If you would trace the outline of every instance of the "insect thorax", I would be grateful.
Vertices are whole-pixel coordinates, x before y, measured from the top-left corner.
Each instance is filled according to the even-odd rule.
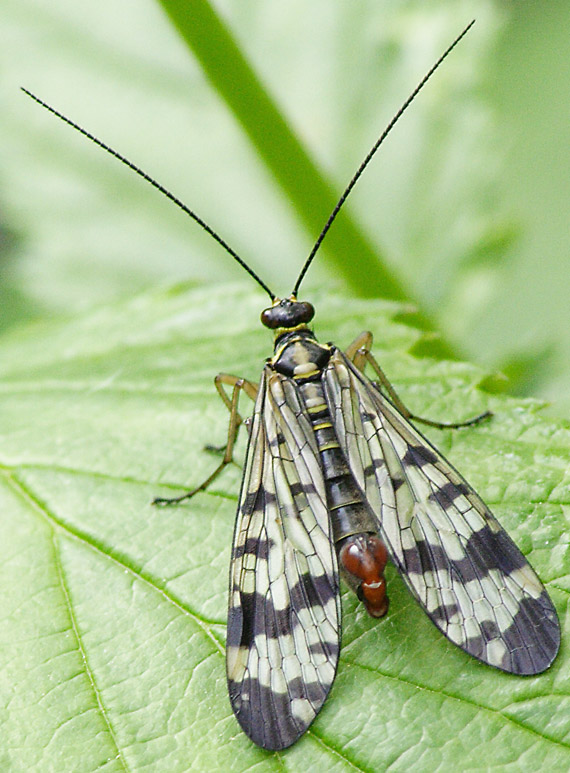
[[[279,373],[293,379],[298,383],[314,380],[320,378],[322,372],[329,362],[332,351],[330,346],[321,344],[317,341],[312,331],[304,325],[291,330],[285,331],[276,337],[274,355],[270,361],[271,366]]]

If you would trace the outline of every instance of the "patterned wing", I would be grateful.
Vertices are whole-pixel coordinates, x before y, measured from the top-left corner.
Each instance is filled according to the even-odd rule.
[[[342,353],[336,350],[324,377],[325,391],[340,444],[348,460],[351,471],[378,519],[380,535],[385,542],[392,559],[412,593],[438,628],[453,642],[473,656],[499,669],[521,675],[537,674],[546,669],[556,656],[560,642],[560,629],[555,609],[544,587],[522,554],[480,498],[459,474]]]
[[[325,700],[335,676],[340,644],[340,604],[337,561],[326,503],[326,492],[311,424],[299,402],[295,385],[268,368],[264,372],[254,410],[234,536],[231,564],[227,643],[227,674],[231,704],[240,725],[255,743],[267,749],[281,749],[293,744],[312,722]]]

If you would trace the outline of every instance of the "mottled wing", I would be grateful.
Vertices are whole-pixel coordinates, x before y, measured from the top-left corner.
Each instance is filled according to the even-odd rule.
[[[335,676],[340,644],[340,604],[337,561],[326,503],[325,486],[311,424],[299,402],[295,384],[267,368],[264,372],[254,410],[235,530],[231,565],[227,644],[227,673],[231,704],[240,725],[255,743],[267,749],[281,749],[293,744],[312,722],[324,702]]]
[[[480,498],[452,466],[394,407],[366,377],[337,349],[325,374],[325,391],[337,434],[353,475],[378,519],[379,531],[397,568],[413,594],[435,624],[450,640],[475,657],[502,670],[523,675],[540,673],[551,664],[559,648],[560,631],[555,609],[544,587],[525,558]]]

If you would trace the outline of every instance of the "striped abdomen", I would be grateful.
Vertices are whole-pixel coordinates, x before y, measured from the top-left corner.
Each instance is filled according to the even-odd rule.
[[[381,617],[387,612],[388,604],[383,573],[387,560],[386,548],[378,536],[375,518],[365,503],[338,442],[325,397],[321,379],[331,354],[331,347],[319,344],[311,334],[291,335],[273,362],[274,368],[295,381],[314,430],[326,487],[327,503],[341,572],[345,580],[364,603],[368,612],[374,617]]]
[[[320,379],[298,385],[307,408],[315,434],[325,480],[328,506],[341,571],[345,580],[364,603],[369,614],[374,617],[380,617],[387,613],[388,603],[383,573],[387,560],[387,550],[377,535],[375,519],[364,503],[361,491],[356,484],[337,440],[325,399]]]

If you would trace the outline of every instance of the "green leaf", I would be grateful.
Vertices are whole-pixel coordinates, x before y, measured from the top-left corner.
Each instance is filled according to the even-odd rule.
[[[5,770],[90,771],[283,770],[458,770],[467,768],[568,769],[569,685],[566,645],[547,674],[525,679],[502,674],[472,659],[442,637],[410,597],[393,570],[388,576],[391,610],[382,622],[369,619],[353,595],[343,593],[344,623],[343,646],[337,681],[320,716],[300,743],[278,755],[255,748],[239,729],[227,700],[223,651],[228,563],[240,472],[234,465],[210,489],[179,508],[159,509],[149,505],[154,496],[180,492],[205,478],[218,460],[202,450],[207,443],[222,444],[227,430],[227,412],[213,391],[212,378],[220,370],[256,379],[272,342],[256,320],[265,300],[247,284],[206,290],[182,286],[160,290],[65,323],[36,325],[6,337],[0,345],[2,420],[0,424],[1,573],[0,577],[2,733],[0,767]],[[475,428],[429,434],[483,495],[547,584],[565,629],[568,592],[568,533],[570,429],[540,416],[537,403],[488,395],[475,388],[484,375],[469,364],[415,358],[409,352],[423,334],[393,320],[402,308],[385,302],[355,300],[322,292],[316,296],[318,335],[345,347],[364,327],[374,331],[377,355],[410,409],[432,418],[459,419],[492,408],[494,420]]]

